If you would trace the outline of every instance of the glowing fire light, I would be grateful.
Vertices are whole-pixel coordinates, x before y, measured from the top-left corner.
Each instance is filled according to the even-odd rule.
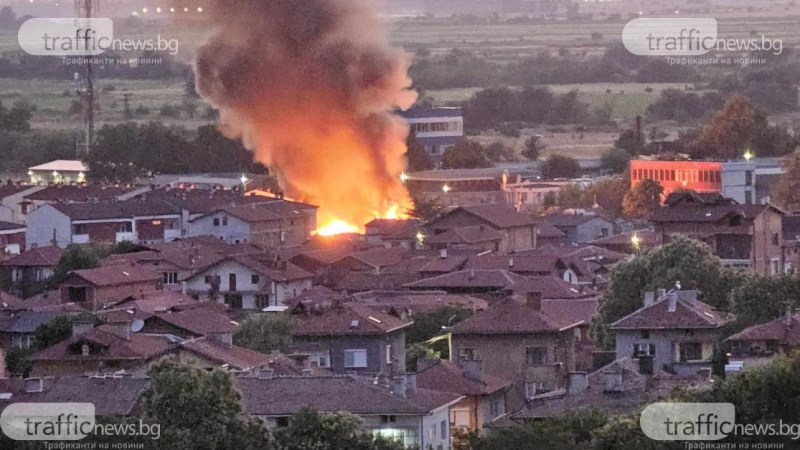
[[[358,226],[353,225],[339,219],[335,219],[320,227],[316,230],[316,234],[320,236],[332,236],[340,234],[351,233],[357,233],[360,231]]]

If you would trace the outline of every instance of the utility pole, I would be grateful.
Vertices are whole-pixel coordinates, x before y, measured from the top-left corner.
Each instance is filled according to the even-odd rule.
[[[92,62],[92,55],[86,55],[85,72],[82,77],[79,73],[75,74],[76,82],[79,83],[78,93],[82,108],[83,124],[83,129],[77,145],[77,156],[80,157],[89,154],[94,143],[95,123],[95,115],[97,107],[97,100],[94,85],[94,70]],[[75,0],[75,19],[89,19],[94,18],[99,8],[99,0]]]

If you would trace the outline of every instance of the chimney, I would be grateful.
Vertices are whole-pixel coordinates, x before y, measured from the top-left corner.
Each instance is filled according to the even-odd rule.
[[[508,267],[510,270],[514,268],[514,260],[513,256],[510,256],[508,262]]]
[[[476,381],[480,381],[482,378],[483,370],[482,365],[482,361],[478,360],[463,360],[461,363],[462,367],[467,378]]]
[[[641,355],[638,357],[639,369],[639,373],[642,375],[654,375],[654,360],[653,356],[649,355]]]
[[[542,292],[538,291],[534,291],[532,292],[527,292],[524,301],[526,305],[530,307],[536,311],[542,311]]]
[[[578,394],[584,391],[588,388],[588,378],[586,372],[570,372],[568,376],[567,394],[572,395]]]
[[[668,302],[668,312],[672,313],[676,311],[677,301],[678,297],[677,293],[673,292],[667,294]]]
[[[89,356],[90,352],[90,348],[88,344],[85,343],[81,345],[81,355],[84,356]]]
[[[619,393],[623,391],[623,375],[621,370],[612,369],[604,372],[604,376],[605,382],[604,392],[609,393]]]
[[[410,375],[405,375],[399,376],[394,378],[394,382],[393,391],[394,395],[405,398],[412,395],[416,394],[416,375],[412,374]]]
[[[644,299],[643,306],[646,307],[652,306],[655,302],[655,293],[651,291],[649,291],[644,293]]]
[[[442,259],[446,259],[448,255],[447,249],[445,248],[444,248],[440,250],[440,258]]]
[[[666,294],[666,289],[658,289],[656,294],[656,298],[657,300],[663,298]]]
[[[473,280],[475,277],[475,270],[474,268],[470,268],[468,272],[468,276],[469,280]]]
[[[90,331],[94,328],[94,324],[89,321],[83,321],[77,320],[72,322],[72,338],[86,333]]]

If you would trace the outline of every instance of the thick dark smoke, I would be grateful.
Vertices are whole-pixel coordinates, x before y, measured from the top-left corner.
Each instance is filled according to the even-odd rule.
[[[385,216],[390,209],[407,208],[411,203],[399,177],[404,167],[406,125],[390,112],[397,108],[408,108],[415,99],[407,72],[411,61],[406,53],[390,45],[384,23],[368,0],[215,0],[208,7],[216,33],[199,49],[196,64],[197,90],[221,112],[220,126],[229,136],[242,138],[246,146],[254,151],[255,158],[276,173],[287,196],[319,205],[322,221],[337,219],[360,226],[374,217]]]

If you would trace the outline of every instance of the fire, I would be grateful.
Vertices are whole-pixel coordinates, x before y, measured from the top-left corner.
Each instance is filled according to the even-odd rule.
[[[318,227],[314,234],[321,236],[332,236],[340,234],[353,233],[364,233],[364,225],[357,225],[338,218],[330,218],[321,220],[323,224]],[[408,216],[405,212],[401,211],[401,207],[397,204],[393,204],[383,213],[379,213],[375,212],[373,218],[396,220],[408,218]],[[320,215],[326,215],[323,210]]]

